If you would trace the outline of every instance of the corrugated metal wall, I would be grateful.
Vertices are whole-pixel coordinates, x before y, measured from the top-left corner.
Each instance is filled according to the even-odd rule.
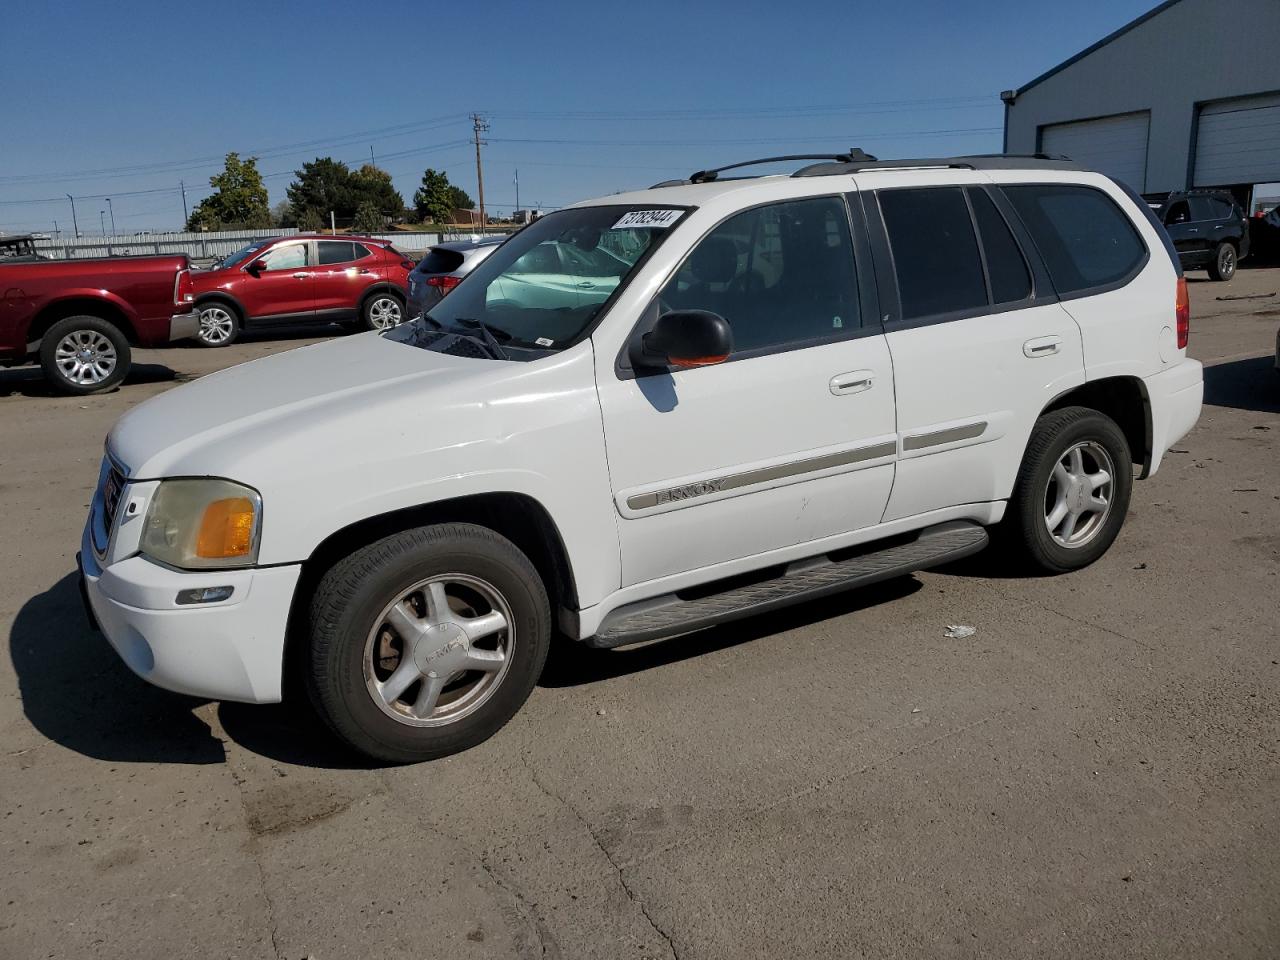
[[[113,237],[90,237],[35,240],[34,244],[38,252],[45,256],[61,259],[168,254],[186,254],[193,260],[200,261],[221,258],[257,240],[276,237],[297,235],[299,231],[293,228],[278,229],[152,234],[120,235]],[[420,253],[441,240],[439,233],[399,232],[373,235],[379,239],[390,241],[404,253]]]

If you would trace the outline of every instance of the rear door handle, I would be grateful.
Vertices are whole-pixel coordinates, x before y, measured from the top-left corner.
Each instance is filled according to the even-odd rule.
[[[869,370],[862,370],[835,375],[831,379],[829,385],[830,391],[833,395],[842,396],[862,392],[871,389],[874,384],[874,372]]]
[[[1026,357],[1033,358],[1048,356],[1056,354],[1060,351],[1062,341],[1060,337],[1054,336],[1048,336],[1025,341],[1023,348],[1023,352]]]
[[[301,279],[310,277],[310,273],[306,272],[299,272],[291,275],[295,278]]]

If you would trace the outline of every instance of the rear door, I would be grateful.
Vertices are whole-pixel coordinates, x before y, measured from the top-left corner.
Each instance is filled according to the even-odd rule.
[[[314,271],[314,307],[318,316],[348,314],[356,310],[363,292],[372,283],[382,279],[378,261],[368,248],[357,242],[342,240],[317,240],[315,244],[317,251],[317,261]]]
[[[766,204],[734,215],[710,228],[658,291],[632,335],[638,335],[660,312],[707,309],[729,320],[735,347],[729,360],[718,365],[661,372],[633,370],[612,351],[597,350],[597,381],[621,542],[624,587],[839,535],[878,523],[892,485],[895,455],[893,366],[878,322],[868,253],[856,258],[845,200],[837,195]]]
[[[313,257],[310,242],[305,240],[278,243],[256,260],[262,266],[256,276],[246,270],[243,282],[239,287],[241,301],[251,318],[282,322],[302,318],[310,318],[313,314]]]
[[[1080,328],[1059,303],[1024,231],[1000,191],[978,181],[947,186],[909,186],[918,176],[877,174],[867,216],[878,230],[877,267],[881,290],[887,340],[893,361],[897,399],[898,471],[884,520],[893,520],[964,504],[990,502],[1008,497],[1034,421],[1051,399],[1084,380],[1083,355]]]

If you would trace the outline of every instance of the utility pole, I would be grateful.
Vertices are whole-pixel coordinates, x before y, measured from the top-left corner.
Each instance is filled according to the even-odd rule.
[[[371,166],[376,167],[376,161],[374,155],[374,150],[372,144],[370,144],[370,148]]]
[[[76,216],[73,196],[68,193],[67,196],[71,204],[71,209],[73,217],[73,230],[76,238],[79,239],[80,235],[78,229],[78,223],[76,219]]]
[[[184,210],[184,214],[183,229],[185,230],[186,226],[189,221],[189,216],[187,202],[187,198],[184,181],[180,180],[180,187]]]
[[[114,221],[114,214],[111,198],[106,198],[111,224],[111,234],[114,239],[116,233],[116,229]]]
[[[105,218],[106,212],[105,210],[100,210],[100,231],[105,238],[106,234]]]
[[[516,210],[521,210],[519,198],[519,186],[518,169],[516,167],[514,177]]]
[[[481,160],[481,146],[485,143],[481,139],[481,134],[489,130],[489,123],[479,114],[472,114],[475,149],[478,187],[478,197],[480,221],[480,233],[484,235],[486,222],[482,165]]]

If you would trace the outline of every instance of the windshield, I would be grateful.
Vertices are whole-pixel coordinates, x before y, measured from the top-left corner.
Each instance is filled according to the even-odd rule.
[[[472,334],[483,325],[513,359],[527,359],[566,347],[588,329],[611,296],[625,284],[642,258],[659,244],[686,211],[680,208],[657,208],[626,205],[579,207],[548,214],[513,236],[476,267],[459,286],[430,309],[428,316],[402,328],[406,333],[391,337],[432,347],[422,334],[430,331]]]
[[[227,268],[236,266],[249,258],[255,253],[267,245],[267,242],[261,242],[249,245],[223,258],[215,266],[219,268]]]

